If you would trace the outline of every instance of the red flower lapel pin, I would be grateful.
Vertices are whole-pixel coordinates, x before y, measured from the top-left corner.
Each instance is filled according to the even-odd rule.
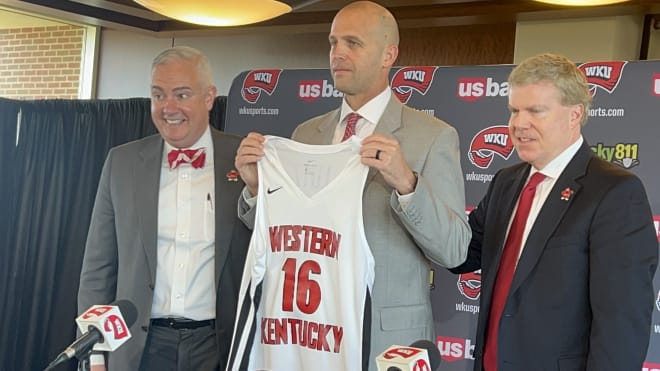
[[[226,173],[227,181],[237,182],[238,180],[239,174],[237,170],[233,169]]]
[[[561,200],[566,201],[568,201],[573,194],[574,192],[571,188],[567,187],[561,193]]]

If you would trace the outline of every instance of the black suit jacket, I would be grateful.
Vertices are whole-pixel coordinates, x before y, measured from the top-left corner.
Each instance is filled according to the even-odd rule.
[[[640,371],[647,352],[654,296],[652,281],[658,258],[658,242],[647,197],[641,181],[631,173],[596,157],[585,142],[565,169],[550,192],[531,230],[518,263],[500,323],[498,359],[498,371],[588,370],[593,371]],[[450,271],[460,274],[482,268],[481,305],[476,338],[474,370],[481,371],[484,342],[494,285],[509,222],[520,192],[530,171],[530,165],[524,163],[499,171],[494,178],[486,195],[469,217],[473,233],[466,262]],[[562,199],[562,192],[567,189],[574,191],[567,199]]]

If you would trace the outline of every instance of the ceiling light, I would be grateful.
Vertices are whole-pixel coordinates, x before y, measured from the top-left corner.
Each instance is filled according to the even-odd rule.
[[[592,6],[605,5],[625,2],[629,0],[536,0],[537,2],[541,2],[545,3],[558,5],[577,6]]]
[[[292,7],[282,1],[268,0],[155,0],[133,0],[137,3],[155,12],[174,19],[189,23],[211,26],[234,26],[255,23],[277,17],[291,11]]]

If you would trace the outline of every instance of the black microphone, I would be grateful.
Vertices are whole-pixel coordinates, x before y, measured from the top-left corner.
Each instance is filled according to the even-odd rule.
[[[411,344],[411,347],[426,349],[429,359],[431,370],[434,371],[438,370],[439,366],[441,362],[441,355],[437,346],[433,342],[426,340],[418,340]]]
[[[118,300],[107,305],[95,305],[79,316],[76,321],[81,330],[84,334],[75,341],[55,358],[48,366],[45,371],[53,369],[56,366],[74,357],[80,359],[88,356],[92,349],[97,344],[101,345],[99,350],[113,351],[125,342],[131,337],[129,327],[133,325],[137,318],[137,309],[134,304],[126,300]]]

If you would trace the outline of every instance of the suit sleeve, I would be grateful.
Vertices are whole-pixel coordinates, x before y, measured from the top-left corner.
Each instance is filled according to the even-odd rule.
[[[238,217],[249,230],[253,230],[255,222],[256,214],[256,205],[250,205],[246,200],[246,195],[248,192],[245,186],[238,197],[238,203],[237,207]]]
[[[117,239],[115,228],[115,216],[110,189],[112,161],[112,150],[107,158],[103,168],[98,188],[86,242],[78,293],[78,312],[81,313],[93,305],[110,303],[115,300],[116,291],[118,256]]]
[[[487,212],[499,172],[497,172],[490,184],[486,193],[475,209],[471,211],[468,218],[468,222],[471,230],[471,237],[468,248],[467,256],[464,262],[458,266],[449,269],[452,273],[459,274],[471,272],[482,268],[482,251],[483,243]]]
[[[600,201],[589,230],[589,281],[590,302],[593,315],[590,339],[587,370],[591,371],[604,370],[629,370],[640,367],[646,356],[651,325],[654,295],[653,288],[653,278],[658,258],[658,240],[653,224],[652,215],[643,186],[638,178],[629,175],[626,180],[613,187]]]
[[[458,137],[456,131],[452,127],[446,126],[437,136],[430,147],[423,168],[419,170],[417,185],[409,204],[403,210],[394,191],[392,194],[390,202],[393,209],[407,230],[413,237],[426,256],[435,263],[445,267],[454,267],[462,263],[465,259],[471,234],[465,215],[465,197],[462,171],[460,164]]]

